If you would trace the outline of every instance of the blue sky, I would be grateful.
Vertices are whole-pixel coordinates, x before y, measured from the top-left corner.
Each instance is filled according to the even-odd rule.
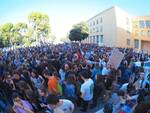
[[[72,25],[78,22],[87,20],[98,13],[110,7],[115,5],[121,8],[126,11],[131,15],[150,15],[150,0],[0,0],[0,24],[2,24],[8,22],[16,23],[17,22],[27,22],[28,20],[28,16],[30,12],[36,11],[48,14],[50,19],[50,23],[52,31],[53,34],[60,38],[66,35],[69,30],[70,30]]]

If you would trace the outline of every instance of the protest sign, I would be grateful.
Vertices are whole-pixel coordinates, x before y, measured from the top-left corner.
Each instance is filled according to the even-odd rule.
[[[111,55],[109,59],[108,64],[109,65],[113,66],[115,69],[119,69],[118,68],[124,56],[124,54],[117,49],[113,49],[111,53]]]

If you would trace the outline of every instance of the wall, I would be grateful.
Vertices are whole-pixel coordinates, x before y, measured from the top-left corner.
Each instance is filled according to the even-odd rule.
[[[117,7],[115,7],[116,17],[116,23],[117,37],[117,46],[120,47],[131,47],[131,37],[132,27],[132,23],[131,18],[128,14],[128,13]],[[130,41],[130,45],[127,45],[127,39],[129,39]]]
[[[116,28],[115,13],[115,9],[116,8],[112,7],[108,9],[99,14],[92,18],[88,21],[89,29],[89,30],[98,27],[99,29],[99,31],[98,32],[90,33],[89,37],[90,36],[101,35],[103,35],[103,41],[104,45],[112,47],[116,46]],[[102,17],[102,22],[99,22],[99,24],[97,24],[94,26],[89,26],[91,25],[89,24],[94,22],[92,21],[101,20]],[[100,29],[101,25],[103,28],[103,29],[101,32]]]
[[[148,51],[150,54],[150,41],[141,41],[141,49],[145,51]]]

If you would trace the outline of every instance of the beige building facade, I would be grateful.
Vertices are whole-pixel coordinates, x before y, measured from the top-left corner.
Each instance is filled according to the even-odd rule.
[[[150,36],[149,38],[150,31],[149,29],[150,27],[146,27],[150,25],[150,16],[142,17],[133,17],[128,14],[128,13],[116,6],[114,6],[110,8],[103,11],[97,15],[91,18],[87,21],[89,29],[89,37],[85,40],[82,42],[89,43],[93,43],[97,44],[101,46],[118,47],[130,47],[135,48],[139,50],[141,49],[146,50],[150,49]],[[138,30],[139,34],[143,31],[145,35],[139,36],[138,37],[136,33]],[[140,25],[144,20],[144,28],[141,28]],[[134,25],[137,24],[139,25]],[[134,27],[137,26],[139,27]],[[147,37],[146,35],[147,33]]]
[[[132,47],[134,47],[136,49],[145,50],[143,51],[148,51],[150,54],[150,16],[136,16],[138,17],[134,17],[132,20],[132,27],[133,25],[132,33],[132,37],[131,35],[132,39]]]

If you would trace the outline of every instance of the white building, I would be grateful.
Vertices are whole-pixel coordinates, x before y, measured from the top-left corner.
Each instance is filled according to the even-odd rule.
[[[97,15],[91,18],[87,21],[89,28],[89,37],[85,40],[82,42],[91,43],[95,43],[101,46],[101,45],[113,47],[130,47],[130,36],[132,29],[132,21],[130,16],[126,12],[115,6],[112,7],[103,11]]]

